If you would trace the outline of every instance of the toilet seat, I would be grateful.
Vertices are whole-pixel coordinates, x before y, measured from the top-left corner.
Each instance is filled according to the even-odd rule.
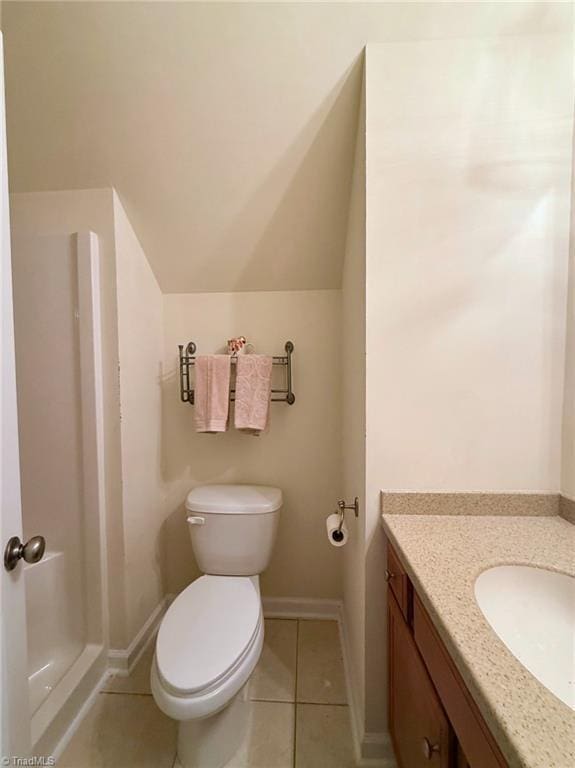
[[[156,652],[151,676],[153,693],[161,709],[171,717],[181,720],[207,716],[221,709],[249,679],[261,652],[264,631],[258,577],[206,576],[201,577],[185,589],[169,608],[161,624],[156,644]]]
[[[226,677],[236,668],[251,646],[258,627],[261,611],[259,592],[250,577],[216,576],[204,575],[187,587],[176,599],[168,610],[161,624],[156,645],[156,657],[159,676],[166,689],[176,695],[189,695],[209,689]]]

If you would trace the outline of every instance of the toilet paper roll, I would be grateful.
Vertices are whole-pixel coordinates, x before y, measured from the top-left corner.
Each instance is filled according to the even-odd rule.
[[[348,536],[348,530],[345,521],[340,531],[338,531],[340,523],[340,515],[337,513],[333,513],[326,518],[326,525],[327,533],[330,544],[335,547],[341,547],[347,542]]]

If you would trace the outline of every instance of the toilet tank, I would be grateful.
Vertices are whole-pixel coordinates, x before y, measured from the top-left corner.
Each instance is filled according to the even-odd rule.
[[[188,526],[197,563],[203,573],[215,575],[251,576],[262,573],[268,566],[276,537],[282,503],[282,492],[278,488],[253,485],[204,485],[194,489],[187,495],[186,504]]]

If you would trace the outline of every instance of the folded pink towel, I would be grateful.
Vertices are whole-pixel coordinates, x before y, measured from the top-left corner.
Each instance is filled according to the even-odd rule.
[[[197,432],[226,432],[228,424],[230,379],[230,355],[209,355],[196,357],[195,366],[195,423]]]
[[[234,420],[236,428],[257,435],[266,428],[269,416],[269,405],[271,397],[271,384],[273,360],[270,356],[251,354],[238,356],[236,368],[235,401],[235,416]]]

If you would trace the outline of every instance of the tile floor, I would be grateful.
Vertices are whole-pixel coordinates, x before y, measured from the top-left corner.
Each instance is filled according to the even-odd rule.
[[[264,650],[249,685],[250,725],[244,743],[226,768],[350,768],[354,767],[349,711],[347,706],[343,666],[337,623],[333,621],[267,619]],[[59,768],[180,768],[176,755],[176,724],[159,711],[151,695],[149,673],[153,650],[149,647],[129,677],[111,677],[58,763]]]

